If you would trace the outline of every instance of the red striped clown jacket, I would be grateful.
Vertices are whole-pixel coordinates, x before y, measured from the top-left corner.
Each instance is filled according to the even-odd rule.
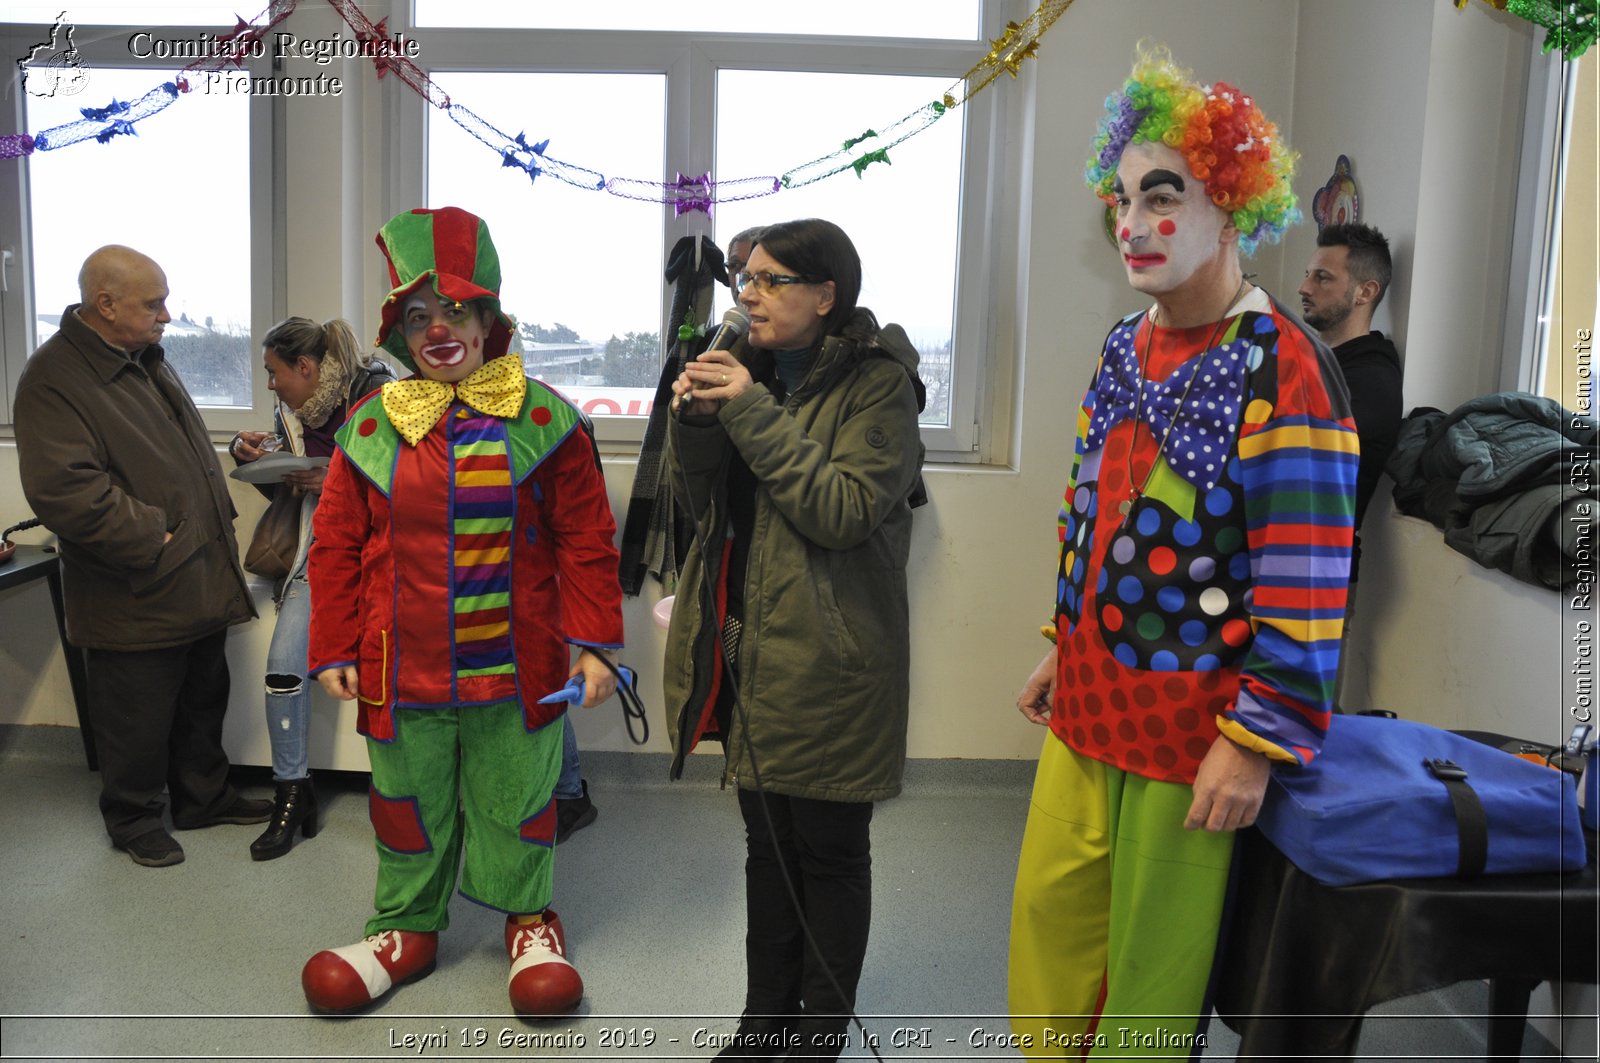
[[[577,410],[545,385],[530,379],[521,411],[514,419],[490,418],[454,401],[434,428],[412,448],[399,437],[376,394],[351,413],[342,430],[316,514],[309,565],[313,598],[308,664],[312,674],[340,665],[358,666],[361,733],[382,742],[394,739],[393,709],[464,706],[519,699],[530,730],[558,718],[566,704],[538,705],[539,698],[560,688],[568,679],[570,644],[615,648],[624,642],[614,520],[592,442]]]

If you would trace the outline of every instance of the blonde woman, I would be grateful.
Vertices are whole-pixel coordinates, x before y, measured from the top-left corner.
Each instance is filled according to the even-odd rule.
[[[283,481],[260,488],[269,496],[292,491],[302,499],[299,547],[289,574],[275,590],[278,613],[267,661],[265,685],[267,721],[275,786],[274,812],[264,833],[249,846],[253,860],[280,858],[291,849],[297,829],[308,839],[317,833],[317,800],[309,777],[308,741],[310,695],[306,677],[310,598],[306,561],[311,539],[311,515],[319,499],[327,468],[287,473]],[[361,346],[348,322],[338,318],[319,324],[302,317],[290,317],[272,328],[262,342],[262,360],[270,388],[278,398],[273,432],[243,431],[234,437],[229,452],[239,464],[253,462],[273,448],[309,457],[331,457],[335,433],[344,423],[348,410],[367,394],[396,377],[392,369]]]

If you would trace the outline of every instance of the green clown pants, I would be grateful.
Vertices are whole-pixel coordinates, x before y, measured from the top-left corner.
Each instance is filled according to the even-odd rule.
[[[559,773],[563,736],[561,717],[530,734],[517,701],[484,706],[395,710],[396,737],[391,743],[367,741],[373,777],[369,803],[379,861],[374,915],[365,928],[368,936],[387,930],[438,931],[448,927],[448,906],[465,850],[460,892],[471,900],[513,915],[540,912],[551,900],[556,809],[552,791]]]
[[[1219,934],[1234,843],[1234,834],[1184,830],[1183,821],[1193,799],[1192,786],[1149,780],[1077,754],[1052,734],[1045,737],[1020,856],[1012,913],[1009,971],[1010,1022],[1024,1055],[1033,1058],[1194,1058],[1205,1043],[1198,1026],[1207,1009],[1206,993]]]

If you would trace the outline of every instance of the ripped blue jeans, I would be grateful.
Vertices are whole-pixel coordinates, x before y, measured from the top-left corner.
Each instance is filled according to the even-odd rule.
[[[312,594],[303,562],[287,583],[277,616],[266,664],[266,716],[274,780],[297,780],[309,775],[308,737],[311,696],[306,674]]]

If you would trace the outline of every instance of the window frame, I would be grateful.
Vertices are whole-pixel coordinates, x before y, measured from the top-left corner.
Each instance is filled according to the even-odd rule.
[[[0,255],[10,254],[0,285],[0,433],[12,435],[14,395],[23,369],[38,344],[34,325],[39,311],[34,294],[32,211],[27,159],[0,160]],[[275,97],[250,96],[249,114],[246,212],[249,217],[249,317],[252,337],[263,334],[273,321],[275,263],[280,260],[275,248],[274,229],[278,169],[272,149]],[[131,34],[147,31],[159,37],[190,39],[203,32],[226,32],[233,27],[222,25],[85,24],[73,41],[88,68],[111,68],[155,71],[160,65],[132,57],[126,43]],[[250,355],[251,405],[247,407],[200,407],[201,418],[214,438],[223,438],[240,429],[271,419],[274,401],[252,351]],[[0,22],[0,51],[16,58],[50,33],[49,24]],[[25,93],[18,87],[0,109],[0,135],[23,132]],[[252,76],[269,76],[272,62],[271,55],[248,61],[242,70]],[[104,146],[83,143],[59,149],[66,152],[114,151],[115,144]],[[83,99],[84,107],[107,102],[94,94],[92,77]],[[183,166],[182,155],[174,152],[173,168]],[[170,106],[182,107],[186,101],[179,99]]]
[[[981,38],[965,41],[768,35],[513,29],[486,35],[479,29],[404,26],[404,32],[418,42],[417,63],[447,90],[450,71],[653,73],[667,78],[664,182],[673,173],[701,173],[713,170],[716,125],[693,116],[714,115],[717,72],[722,69],[783,70],[949,76],[951,84],[981,60],[1015,11],[1011,0],[982,0]],[[991,292],[993,263],[984,234],[992,232],[1003,186],[1002,143],[1008,85],[998,84],[959,107],[964,139],[955,262],[952,395],[949,425],[924,425],[921,432],[931,461],[968,462],[984,461],[984,449],[995,442],[983,423],[989,383],[994,373],[995,328]],[[410,90],[391,94],[386,105],[392,135],[384,180],[390,206],[397,210],[426,201],[427,102]],[[598,440],[608,453],[630,453],[643,440],[645,417],[595,416]],[[680,237],[716,229],[696,212],[677,217],[670,206],[662,205],[663,255]],[[670,311],[671,292],[662,284],[658,321]],[[885,320],[894,320],[893,307],[884,307]],[[863,116],[886,121],[900,116]],[[841,129],[854,116],[841,115]]]
[[[1506,308],[1506,327],[1501,361],[1500,386],[1503,390],[1542,394],[1546,374],[1551,305],[1553,298],[1553,252],[1558,252],[1561,220],[1561,177],[1570,130],[1569,75],[1567,63],[1551,62],[1536,41],[1530,44],[1530,59],[1512,236],[1511,263],[1525,263],[1526,269],[1512,269]]]

